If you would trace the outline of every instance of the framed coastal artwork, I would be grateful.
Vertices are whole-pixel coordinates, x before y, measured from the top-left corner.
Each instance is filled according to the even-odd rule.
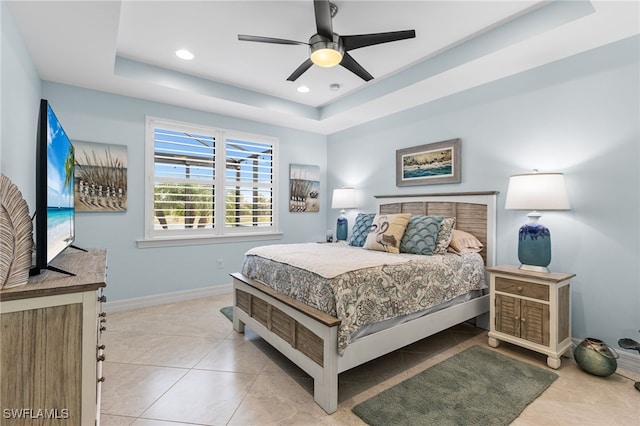
[[[460,140],[459,138],[402,149],[396,151],[396,186],[400,187],[407,186],[453,183],[461,183],[461,171]]]
[[[320,177],[320,166],[312,165],[290,164],[290,177],[289,182],[290,186],[289,207],[289,212],[318,212],[320,208],[319,201]]]
[[[75,180],[74,184],[75,196],[75,212],[125,212],[127,205],[127,147],[123,145],[118,145],[80,141],[72,141],[75,149]]]

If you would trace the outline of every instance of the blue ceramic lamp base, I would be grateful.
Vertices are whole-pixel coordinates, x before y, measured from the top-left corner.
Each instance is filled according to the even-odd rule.
[[[546,273],[550,272],[548,266],[551,260],[551,251],[550,232],[548,228],[538,222],[540,214],[536,212],[528,214],[529,222],[525,224],[519,229],[518,250],[518,257],[521,263],[520,269]]]
[[[348,236],[348,221],[345,215],[344,214],[344,210],[343,210],[337,221],[336,236],[336,241],[346,241]]]

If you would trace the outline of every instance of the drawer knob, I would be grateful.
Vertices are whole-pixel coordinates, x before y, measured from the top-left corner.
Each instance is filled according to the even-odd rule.
[[[101,332],[106,330],[106,327],[105,326],[101,326],[99,329],[100,333]]]
[[[97,382],[103,382],[105,381],[105,377],[103,376],[99,378],[98,377]]]
[[[518,292],[522,292],[523,291],[523,287],[522,286],[518,286],[517,289]]]
[[[105,345],[104,344],[100,344],[102,345],[98,346],[98,350],[103,350],[105,349]]]
[[[97,361],[105,361],[105,355],[101,355],[97,357]]]
[[[99,302],[103,303],[107,301],[107,297],[104,295],[102,295],[98,297],[98,302]]]
[[[107,313],[105,312],[100,312],[98,316],[103,318],[106,317]]]

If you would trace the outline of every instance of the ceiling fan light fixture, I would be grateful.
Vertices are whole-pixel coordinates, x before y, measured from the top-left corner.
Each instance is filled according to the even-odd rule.
[[[295,81],[314,65],[327,68],[340,65],[365,81],[375,78],[368,72],[347,52],[359,48],[403,40],[415,37],[415,30],[396,31],[342,36],[334,32],[332,20],[339,8],[328,0],[313,0],[316,33],[311,36],[308,43],[292,40],[269,37],[238,34],[238,40],[246,41],[287,45],[298,45],[305,44],[309,46],[309,56],[293,72],[286,81]]]
[[[332,67],[341,63],[344,53],[344,48],[336,42],[319,41],[311,45],[311,51],[310,58],[313,63],[321,67]]]

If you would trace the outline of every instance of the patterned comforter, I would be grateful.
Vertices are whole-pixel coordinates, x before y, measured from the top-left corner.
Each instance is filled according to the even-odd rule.
[[[459,255],[453,254],[427,256],[407,254],[393,254],[367,250],[342,244],[328,244],[307,243],[303,244],[274,245],[255,248],[246,253],[241,272],[247,277],[258,280],[284,294],[341,320],[338,336],[338,351],[341,356],[351,340],[351,334],[363,326],[427,309],[472,291],[486,288],[484,264],[480,255],[475,253]],[[371,255],[376,261],[361,260]],[[350,267],[345,269],[345,263],[350,263]]]

